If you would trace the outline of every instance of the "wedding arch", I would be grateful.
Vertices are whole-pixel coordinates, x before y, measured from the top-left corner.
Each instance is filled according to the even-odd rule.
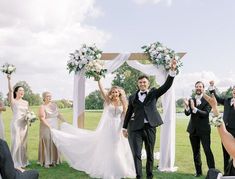
[[[161,127],[160,136],[160,154],[159,171],[168,171],[172,172],[177,170],[177,167],[174,166],[175,160],[175,121],[176,115],[174,86],[174,82],[172,86],[162,97],[163,114],[162,118],[164,123]],[[150,58],[144,53],[102,53],[101,60],[105,60],[105,68],[107,69],[107,73],[111,73],[118,69],[125,61],[130,66],[142,72],[147,75],[151,76],[155,76],[156,81],[161,85],[164,83],[167,77],[167,71],[162,67],[158,67],[152,64],[143,64],[138,61],[143,60],[147,60]],[[82,70],[74,74],[73,104],[73,125],[80,128],[84,128],[84,122],[85,100],[85,70]],[[187,53],[176,53],[181,58]]]

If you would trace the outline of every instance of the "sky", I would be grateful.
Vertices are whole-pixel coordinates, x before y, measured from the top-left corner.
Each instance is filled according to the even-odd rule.
[[[27,81],[34,93],[40,94],[44,91],[51,91],[54,99],[72,99],[73,89],[73,74],[69,74],[66,68],[66,63],[69,58],[69,54],[80,47],[83,43],[90,44],[94,43],[105,52],[142,52],[141,46],[158,41],[177,52],[188,52],[183,59],[183,66],[180,73],[175,80],[175,86],[176,98],[187,97],[190,95],[196,81],[201,80],[208,86],[209,80],[214,80],[217,87],[222,91],[235,84],[235,13],[234,9],[235,5],[235,1],[231,0],[123,0],[116,1],[102,0],[11,0],[0,0],[0,66],[6,62],[14,64],[17,68],[16,72],[12,76],[12,83],[14,84],[19,81]],[[0,90],[5,96],[7,92],[7,83],[6,76],[0,73]],[[86,95],[98,88],[96,83],[91,80],[87,80],[86,87]],[[105,80],[104,87],[110,87],[112,79],[109,74]]]

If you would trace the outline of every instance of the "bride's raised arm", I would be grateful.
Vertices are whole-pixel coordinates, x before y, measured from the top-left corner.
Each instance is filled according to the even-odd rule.
[[[107,93],[105,89],[104,89],[100,79],[98,80],[98,84],[100,91],[101,95],[107,103],[110,101],[107,95]]]

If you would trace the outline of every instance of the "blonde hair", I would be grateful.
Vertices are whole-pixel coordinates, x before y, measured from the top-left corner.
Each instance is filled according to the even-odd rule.
[[[119,98],[123,97],[124,98],[126,99],[126,95],[124,89],[118,86],[112,86],[108,92],[108,94],[107,95],[110,101],[112,100],[112,91],[115,89],[119,90]],[[121,90],[124,91],[124,96],[121,96]]]
[[[52,94],[50,92],[46,91],[42,93],[43,102],[44,100],[45,102],[45,100],[47,94]]]

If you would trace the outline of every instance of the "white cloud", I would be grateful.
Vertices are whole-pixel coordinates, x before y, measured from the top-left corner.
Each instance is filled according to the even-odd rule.
[[[172,4],[172,0],[133,0],[135,3],[140,5],[147,4],[159,4],[160,2],[164,2],[168,5],[166,6],[171,6]]]
[[[53,0],[49,1],[45,0],[39,0],[33,1],[29,0],[19,1],[15,0],[12,2],[4,1],[0,1],[0,49],[0,66],[5,62],[13,63],[17,68],[17,73],[13,75],[13,81],[16,82],[20,80],[26,80],[32,88],[34,92],[41,92],[45,90],[53,91],[55,98],[72,98],[73,79],[73,75],[68,75],[68,71],[66,69],[66,63],[68,59],[69,53],[80,47],[82,43],[92,44],[96,43],[98,47],[102,48],[106,42],[110,39],[111,35],[93,26],[86,24],[86,18],[97,18],[104,14],[102,12],[97,6],[94,0],[88,0],[84,1],[80,0],[73,0],[69,1],[65,0]],[[4,82],[0,90],[6,92],[7,91],[6,86],[5,77],[0,74],[0,81]]]

